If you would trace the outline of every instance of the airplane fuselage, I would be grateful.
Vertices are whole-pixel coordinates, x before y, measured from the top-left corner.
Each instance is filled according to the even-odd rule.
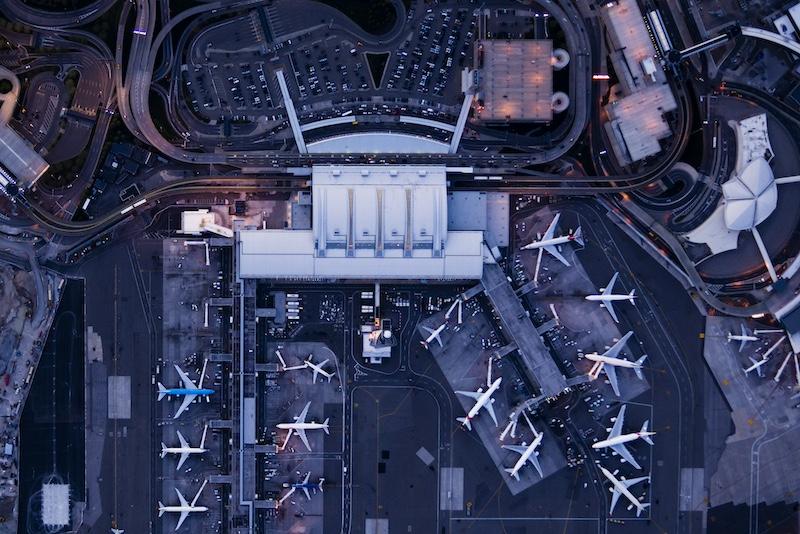
[[[524,466],[529,459],[535,452],[535,450],[541,442],[542,438],[542,434],[539,434],[532,442],[514,465],[510,474],[513,478],[518,472]]]
[[[178,447],[166,447],[162,449],[162,453],[171,454],[200,454],[204,453],[208,451],[208,449],[196,447],[190,447],[186,448]]]
[[[175,388],[167,389],[161,392],[166,395],[183,396],[189,395],[204,396],[209,396],[215,393],[215,391],[211,389],[197,389]]]
[[[279,423],[276,427],[280,429],[293,430],[309,430],[322,429],[326,426],[324,423],[308,422],[301,423]]]
[[[597,294],[595,295],[589,295],[585,297],[586,300],[591,301],[616,301],[631,300],[635,298],[635,295],[617,294],[603,295]]]
[[[592,445],[592,448],[597,449],[603,448],[626,443],[644,437],[648,437],[655,434],[655,432],[635,432],[633,433],[623,434],[618,436],[597,442]]]
[[[535,241],[529,244],[522,247],[521,250],[528,250],[541,248],[549,246],[555,246],[567,243],[575,240],[577,238],[572,234],[562,236],[558,237],[544,240]]]
[[[190,513],[197,512],[204,512],[208,511],[208,507],[204,506],[164,506],[158,509],[161,512],[178,513],[182,513],[186,512]]]
[[[476,416],[480,411],[481,408],[486,405],[487,402],[491,402],[491,397],[498,389],[502,381],[502,377],[498,377],[490,386],[476,401],[474,405],[466,415],[466,419],[470,420]]]
[[[585,357],[586,359],[597,362],[601,362],[605,364],[614,366],[618,367],[633,368],[641,368],[641,365],[636,363],[635,361],[624,360],[624,359],[605,356],[598,354],[595,353],[591,354],[586,354]]]
[[[601,466],[600,468],[603,473],[606,477],[613,485],[615,490],[619,491],[623,495],[638,509],[642,512],[645,508],[642,504],[628,489],[625,485],[620,482],[614,475],[605,468]]]

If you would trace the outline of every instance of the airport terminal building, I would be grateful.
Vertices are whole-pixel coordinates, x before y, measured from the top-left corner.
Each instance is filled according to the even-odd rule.
[[[397,280],[480,280],[483,271],[484,249],[482,231],[448,231],[446,166],[314,166],[312,174],[312,230],[240,229],[237,233],[238,275],[245,279],[330,280],[342,279]]]

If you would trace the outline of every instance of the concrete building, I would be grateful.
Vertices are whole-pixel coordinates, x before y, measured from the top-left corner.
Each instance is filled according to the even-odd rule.
[[[553,67],[556,62],[563,68],[569,60],[567,54],[562,50],[556,59],[554,55],[553,44],[551,40],[520,40],[484,40],[479,42],[475,48],[477,70],[476,73],[478,106],[476,110],[478,118],[485,121],[550,121],[553,117]]]
[[[615,155],[622,164],[630,164],[658,153],[661,149],[660,141],[673,133],[663,115],[678,108],[671,89],[667,83],[665,75],[636,0],[621,0],[606,5],[601,10],[601,16],[608,33],[612,48],[609,52],[618,80],[618,85],[612,89],[612,97],[604,109],[608,119],[605,125]]]
[[[241,278],[315,279],[404,279],[459,280],[480,279],[483,266],[483,231],[448,231],[446,169],[442,166],[315,166],[312,172],[312,230],[257,230],[243,229],[238,232],[238,271]]]

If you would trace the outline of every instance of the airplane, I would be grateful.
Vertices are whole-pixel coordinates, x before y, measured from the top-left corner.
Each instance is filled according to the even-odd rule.
[[[641,368],[648,355],[643,356],[634,362],[617,357],[633,332],[629,332],[602,354],[592,353],[584,355],[587,359],[596,362],[588,374],[594,379],[596,379],[601,370],[605,372],[615,394],[619,397],[620,393],[616,373],[616,367],[632,368],[640,380],[643,379]]]
[[[324,482],[325,478],[320,478],[317,483],[309,482],[310,472],[307,472],[302,482],[291,484],[289,492],[280,499],[279,504],[283,503],[287,499],[298,489],[303,490],[308,501],[311,499],[311,494],[309,490],[313,491],[315,495],[318,491],[323,492],[322,486]]]
[[[756,341],[759,339],[757,336],[748,334],[748,332],[744,324],[741,324],[741,334],[737,335],[736,334],[728,333],[727,338],[728,342],[733,341],[740,341],[739,352],[741,352],[747,343],[752,341]]]
[[[111,534],[124,534],[124,529],[113,528],[112,526],[111,530]]]
[[[521,250],[527,250],[538,249],[546,251],[566,266],[570,266],[570,264],[560,252],[558,247],[563,244],[569,242],[574,241],[581,245],[584,245],[581,227],[577,228],[574,233],[569,233],[559,237],[553,237],[560,218],[560,213],[556,213],[545,234],[535,241],[522,247]]]
[[[199,447],[191,447],[180,431],[176,431],[180,443],[180,447],[167,447],[163,442],[161,443],[162,449],[160,457],[163,459],[167,454],[181,454],[178,463],[176,470],[180,470],[182,466],[191,454],[201,454],[209,451],[204,446],[208,425],[206,425],[204,429]]]
[[[184,388],[165,388],[161,382],[158,382],[158,401],[162,400],[165,396],[170,395],[183,396],[184,398],[178,410],[172,418],[177,419],[189,406],[198,396],[208,396],[215,393],[214,389],[203,388],[202,385],[208,360],[205,360],[202,371],[200,375],[199,385],[196,385],[180,367],[176,363],[174,366],[179,375]]]
[[[751,366],[743,369],[744,373],[747,374],[754,370],[756,371],[758,376],[764,378],[764,372],[762,366],[769,361],[769,358],[762,358],[761,360],[757,360],[749,356],[749,360],[753,363]]]
[[[642,503],[631,494],[628,488],[642,481],[650,479],[648,476],[631,479],[625,479],[623,476],[618,479],[604,467],[600,466],[601,471],[612,484],[612,488],[608,488],[612,493],[611,505],[610,506],[609,515],[612,515],[620,495],[624,495],[631,503],[631,507],[635,506],[637,510],[637,517],[651,504],[647,503]]]
[[[327,417],[323,423],[318,423],[313,421],[309,422],[305,421],[311,402],[309,401],[299,415],[294,417],[294,422],[290,423],[279,423],[276,428],[289,430],[281,450],[285,448],[293,433],[296,433],[301,439],[308,450],[312,451],[306,435],[306,430],[315,430],[320,429],[324,430],[326,434],[329,434],[329,420]]]
[[[619,273],[615,272],[612,278],[606,287],[600,289],[601,294],[588,295],[584,299],[591,301],[600,301],[600,306],[606,308],[616,323],[619,322],[613,307],[613,301],[619,301],[626,300],[633,304],[636,297],[634,288],[629,294],[613,294],[613,288]]]
[[[200,495],[208,481],[206,479],[189,505],[177,487],[175,489],[179,499],[180,505],[174,506],[166,506],[161,502],[158,503],[159,515],[160,518],[165,512],[180,513],[180,516],[175,531],[177,531],[181,526],[190,513],[203,512],[209,511],[206,506],[196,506],[196,502],[198,501]]]
[[[626,405],[623,405],[620,410],[616,418],[607,438],[592,445],[592,449],[599,449],[609,447],[626,461],[637,469],[641,469],[641,467],[624,444],[637,439],[642,439],[653,446],[653,442],[650,436],[655,435],[655,432],[648,431],[649,421],[645,421],[640,431],[626,434],[621,433],[623,427]]]
[[[455,391],[455,393],[472,398],[476,401],[474,405],[465,416],[456,419],[471,431],[471,420],[479,413],[481,408],[486,408],[497,427],[498,423],[493,407],[494,400],[492,396],[498,389],[502,381],[502,377],[498,377],[493,383],[491,379],[491,374],[492,364],[490,358],[487,373],[487,388],[485,392],[481,386],[476,392],[468,391]]]
[[[312,383],[316,384],[316,380],[319,374],[323,375],[327,380],[329,383],[334,375],[336,371],[332,372],[327,371],[323,368],[327,362],[328,364],[329,359],[327,359],[318,364],[312,363],[313,354],[311,354],[305,362],[305,366],[313,370],[313,376]]]
[[[511,477],[518,481],[519,479],[519,471],[528,461],[532,463],[541,477],[543,478],[543,473],[538,458],[538,453],[536,449],[540,444],[542,440],[543,434],[538,432],[532,427],[534,434],[534,440],[527,447],[524,441],[521,446],[517,445],[503,445],[502,448],[519,453],[520,457],[513,467],[504,469]]]
[[[427,348],[429,343],[435,339],[438,343],[440,347],[443,347],[443,343],[439,334],[446,328],[447,324],[445,321],[442,325],[435,329],[424,326],[421,327],[425,330],[431,334],[421,343]]]

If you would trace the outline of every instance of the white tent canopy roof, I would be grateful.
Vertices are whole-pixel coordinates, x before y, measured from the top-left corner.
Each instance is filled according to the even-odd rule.
[[[772,170],[768,163],[762,156],[748,163],[740,175],[734,175],[722,186],[725,203],[725,210],[724,217],[726,226],[731,230],[751,230],[766,219],[770,215],[777,205],[777,189]]]

